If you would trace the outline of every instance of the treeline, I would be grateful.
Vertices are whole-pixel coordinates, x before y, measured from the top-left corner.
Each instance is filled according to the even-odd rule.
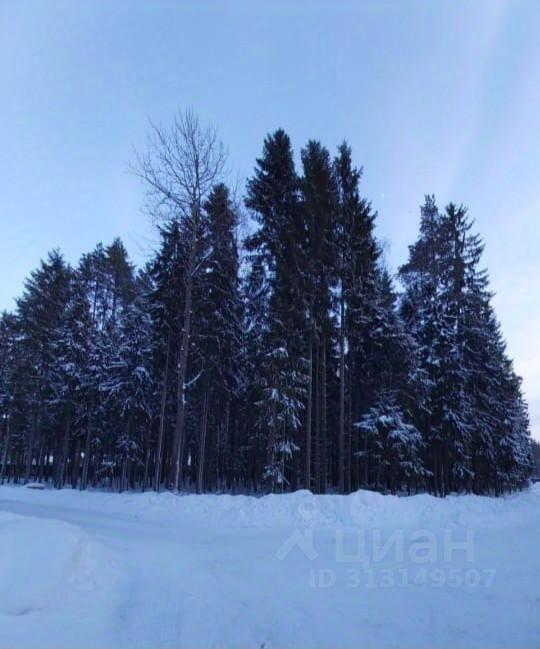
[[[0,323],[0,481],[50,481],[56,486],[95,487],[252,492],[310,489],[318,493],[359,489],[498,493],[526,486],[533,467],[527,407],[492,308],[487,273],[481,268],[482,243],[463,207],[451,204],[441,211],[429,195],[421,208],[420,233],[398,275],[400,292],[385,267],[374,231],[376,213],[360,193],[361,170],[353,165],[350,147],[342,143],[334,157],[316,140],[303,147],[297,169],[289,138],[282,129],[267,137],[247,187],[244,203],[252,219],[251,235],[238,241],[239,207],[222,181],[226,157],[213,129],[202,128],[194,114],[180,114],[169,129],[151,126],[147,152],[138,158],[135,169],[148,190],[148,206],[159,230],[159,247],[144,268],[135,270],[120,239],[85,254],[74,268],[55,250],[30,276],[13,313],[3,313]]]

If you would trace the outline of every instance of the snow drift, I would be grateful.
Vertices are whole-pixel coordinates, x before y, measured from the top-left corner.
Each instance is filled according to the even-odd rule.
[[[88,543],[87,536],[78,528],[62,522],[19,517],[6,519],[3,514],[0,518],[0,612],[9,615],[25,615],[49,606],[55,606],[60,593],[73,586],[82,576],[87,567],[84,564],[86,547]]]
[[[194,524],[203,522],[209,526],[244,527],[309,527],[313,528],[411,526],[416,527],[481,525],[490,527],[507,526],[513,521],[520,522],[525,517],[534,516],[540,506],[540,485],[536,485],[527,490],[499,498],[469,495],[448,496],[443,499],[425,494],[401,497],[362,490],[345,496],[335,495],[316,495],[304,489],[290,494],[272,494],[259,497],[239,495],[177,495],[167,492],[126,493],[80,492],[72,490],[29,492],[16,488],[0,488],[0,508],[2,501],[8,502],[10,498],[35,504],[83,507],[87,510],[108,512],[123,517],[140,517],[160,519],[165,515],[171,519],[193,519]]]
[[[346,496],[321,496],[302,491],[291,494],[258,497],[219,495],[127,494],[49,490],[37,491],[8,486],[0,487],[0,649],[98,648],[245,647],[400,647],[510,648],[536,646],[540,633],[538,607],[540,602],[538,541],[540,537],[540,490],[540,485],[500,499],[461,495],[440,499],[425,495],[400,498],[362,491]],[[344,561],[336,553],[336,533],[341,534],[349,551],[354,548],[358,530],[381,531],[383,540],[403,531],[406,545],[402,559],[391,552],[384,559],[366,566]],[[449,529],[458,541],[466,530],[473,531],[474,561],[458,550],[448,562],[439,555],[434,563],[418,565],[408,553],[416,530],[430,530],[440,540]],[[314,554],[287,544],[293,538],[313,539]]]

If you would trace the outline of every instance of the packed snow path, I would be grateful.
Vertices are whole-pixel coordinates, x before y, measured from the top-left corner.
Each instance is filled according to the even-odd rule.
[[[540,487],[501,499],[461,496],[441,500],[425,495],[403,498],[361,492],[348,496],[314,496],[306,492],[264,497],[81,493],[74,491],[35,491],[20,487],[4,486],[0,488],[0,649],[56,648],[237,647],[261,648],[286,647],[538,647],[540,640]]]

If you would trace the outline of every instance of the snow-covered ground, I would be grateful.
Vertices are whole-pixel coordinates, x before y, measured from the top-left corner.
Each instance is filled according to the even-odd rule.
[[[438,499],[425,495],[401,498],[361,492],[348,496],[314,496],[306,492],[262,497],[84,493],[0,486],[0,648],[65,647],[89,648],[202,647],[483,647],[536,647],[540,646],[540,487],[501,499],[467,496]]]

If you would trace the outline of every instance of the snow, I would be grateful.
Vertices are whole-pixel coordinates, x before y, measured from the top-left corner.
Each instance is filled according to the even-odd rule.
[[[11,486],[0,486],[0,648],[127,647],[368,647],[537,647],[540,636],[540,484],[526,491],[500,499],[471,496],[452,496],[443,500],[426,495],[399,498],[361,491],[349,496],[315,496],[306,491],[260,498],[225,495],[121,494],[51,490],[37,491]]]
[[[45,487],[43,483],[35,482],[30,482],[25,485],[27,489],[32,489],[43,490]]]
[[[104,628],[106,607],[111,584],[110,577],[114,571],[108,571],[104,553],[80,527],[58,520],[16,515],[0,512],[0,647],[76,646],[81,642],[86,646],[102,646],[109,640]],[[105,593],[105,598],[100,609],[100,593]],[[86,603],[93,599],[91,609]]]

